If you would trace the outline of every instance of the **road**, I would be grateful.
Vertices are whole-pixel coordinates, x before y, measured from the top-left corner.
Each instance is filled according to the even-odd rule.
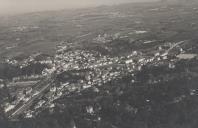
[[[29,108],[34,101],[43,95],[44,92],[50,87],[53,82],[51,78],[52,77],[47,76],[49,77],[45,77],[47,78],[37,83],[36,86],[37,86],[36,89],[35,88],[32,94],[32,97],[26,102],[21,106],[19,107],[9,115],[9,118],[13,119],[15,118]],[[38,87],[42,87],[43,88],[40,88]],[[39,90],[38,92],[38,88],[39,88]],[[35,93],[36,92],[38,93]]]
[[[75,37],[78,39],[91,35],[92,33],[91,32],[83,35],[82,35]]]
[[[187,41],[182,41],[178,42],[169,48],[165,53],[167,53],[167,54],[173,49],[181,44],[185,43]]]

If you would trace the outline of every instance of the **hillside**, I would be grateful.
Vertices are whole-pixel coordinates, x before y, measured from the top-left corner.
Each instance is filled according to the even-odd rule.
[[[113,6],[102,6],[95,8],[72,10],[51,11],[25,14],[12,17],[7,17],[0,21],[0,55],[3,63],[0,66],[0,102],[1,106],[0,110],[0,126],[7,128],[119,128],[196,128],[198,113],[197,109],[198,101],[198,88],[197,84],[198,80],[198,39],[197,35],[198,31],[198,11],[197,4],[186,4],[184,5],[156,3],[125,4]]]

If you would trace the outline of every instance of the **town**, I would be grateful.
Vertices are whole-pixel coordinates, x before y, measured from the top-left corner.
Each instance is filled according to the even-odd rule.
[[[198,90],[197,86],[198,70],[198,52],[197,35],[198,29],[197,18],[198,10],[196,1],[189,3],[184,0],[180,2],[176,1],[163,0],[157,2],[139,3],[114,5],[110,6],[106,5],[92,8],[82,9],[40,12],[21,15],[15,17],[3,18],[0,22],[0,100],[0,128],[2,123],[11,128],[24,128],[28,127],[33,128],[37,127],[62,128],[129,128],[132,126],[139,128],[172,128],[197,126],[197,103]]]

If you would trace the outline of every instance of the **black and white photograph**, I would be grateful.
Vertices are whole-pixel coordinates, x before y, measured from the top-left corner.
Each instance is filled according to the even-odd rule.
[[[198,0],[0,0],[0,128],[198,128]]]

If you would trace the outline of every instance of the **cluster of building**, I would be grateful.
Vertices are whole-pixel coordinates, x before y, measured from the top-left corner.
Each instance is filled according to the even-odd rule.
[[[72,81],[70,80],[63,82],[59,82],[59,85],[53,83],[49,90],[45,93],[44,98],[35,104],[32,110],[25,111],[26,117],[29,118],[33,117],[35,113],[40,111],[40,108],[48,108],[53,109],[55,106],[55,100],[63,96],[68,95],[73,92],[80,92],[85,89],[90,88],[94,88],[95,93],[101,91],[96,87],[104,85],[104,84],[122,77],[122,76],[130,74],[131,76],[131,83],[137,82],[135,81],[134,72],[142,70],[143,66],[149,63],[154,64],[158,64],[158,62],[165,61],[169,62],[168,68],[175,68],[174,61],[176,60],[169,60],[169,55],[167,50],[176,44],[166,43],[162,46],[160,46],[154,51],[152,55],[148,55],[145,53],[138,51],[132,51],[130,54],[122,56],[117,56],[103,55],[97,51],[82,49],[72,49],[71,43],[62,43],[57,47],[57,51],[54,59],[50,58],[43,60],[34,60],[39,55],[35,55],[30,57],[24,61],[24,64],[29,64],[27,63],[36,61],[43,64],[47,64],[51,65],[51,68],[43,70],[43,74],[40,76],[47,76],[50,74],[56,73],[58,75],[70,72],[76,79]],[[33,91],[32,87],[27,87],[27,88],[20,90],[17,94],[16,100],[10,103],[4,103],[5,112],[8,112],[15,108],[18,104],[27,102],[33,95],[32,94],[38,95]],[[183,55],[185,59],[190,56],[184,55],[185,51],[179,46],[176,48],[179,49],[179,53]],[[102,36],[104,37],[98,36],[97,41],[107,41],[108,35]],[[91,107],[86,110],[91,113]],[[191,54],[190,57],[195,57]],[[15,78],[16,80],[21,78]],[[7,62],[12,62],[11,60]],[[67,79],[72,79],[71,77]],[[119,38],[119,35],[116,36]]]
[[[39,26],[16,26],[18,27],[14,27],[11,29],[15,32],[22,32],[29,29],[32,30],[39,29]]]
[[[119,32],[112,34],[103,33],[105,34],[99,34],[97,37],[93,38],[93,42],[100,43],[107,43],[112,41],[118,39],[126,37],[126,35],[124,35]]]
[[[46,72],[44,71],[48,71],[47,73],[50,73],[49,70],[51,70],[54,68],[53,63],[53,59],[50,57],[49,57],[44,56],[43,58],[41,53],[37,53],[21,60],[13,59],[6,59],[5,62],[10,65],[12,65],[21,69],[22,69],[32,64],[40,63],[41,64],[45,65],[49,65],[50,69],[47,69],[47,68],[43,70],[43,74],[22,75],[11,78],[13,79],[11,80],[13,81],[7,81],[6,84],[8,88],[9,88],[8,91],[11,96],[13,100],[11,101],[7,101],[2,105],[6,113],[12,111],[17,105],[22,104],[26,102],[30,99],[32,98],[34,92],[33,91],[33,85],[35,85],[38,81],[42,80],[45,76]],[[4,86],[4,85],[1,81],[0,83],[0,88],[3,88]],[[11,88],[15,88],[17,89],[13,92],[12,93],[9,89],[13,89]],[[40,56],[42,57],[39,57]]]

